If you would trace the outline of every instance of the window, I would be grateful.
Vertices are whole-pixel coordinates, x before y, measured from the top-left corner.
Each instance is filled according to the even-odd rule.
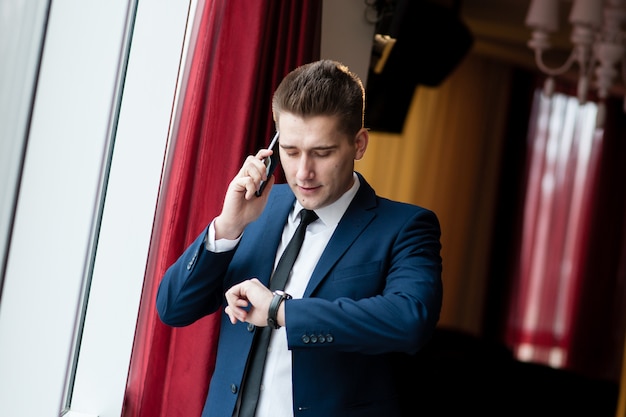
[[[145,2],[118,0],[97,3],[74,0],[51,1],[41,65],[27,143],[0,302],[0,416],[54,416],[65,406],[64,396],[77,328],[84,322],[72,394],[66,397],[71,406],[66,415],[120,416],[154,214],[168,138],[187,23],[193,2]]]

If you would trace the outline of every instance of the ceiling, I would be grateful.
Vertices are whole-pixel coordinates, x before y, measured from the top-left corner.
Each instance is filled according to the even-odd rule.
[[[535,70],[533,51],[526,45],[531,35],[531,30],[523,24],[531,0],[461,0],[460,5],[461,18],[468,27],[474,36],[474,52],[490,56]],[[569,24],[566,23],[571,1],[564,0],[560,11],[562,15],[560,32],[550,38],[554,49],[549,52],[548,61],[556,65],[564,62],[571,49],[569,38]]]
[[[473,38],[472,53],[482,55],[528,69],[529,71],[540,72],[535,62],[533,50],[527,46],[533,32],[525,24],[526,15],[532,0],[421,0],[428,3],[435,3],[454,12],[470,31]],[[556,33],[550,34],[551,49],[545,52],[542,57],[543,61],[548,67],[555,68],[561,67],[567,60],[572,51],[572,44],[570,40],[571,26],[567,20],[574,0],[560,0],[560,30]],[[444,35],[456,36],[455,27],[445,27],[447,23],[441,23],[435,17],[426,23],[416,20],[412,22],[425,25],[419,30],[410,30],[411,36],[417,33],[419,41],[430,46],[440,44],[448,45],[444,42],[437,42],[437,35],[443,40]],[[419,0],[363,0],[368,7],[373,4],[380,5],[405,5]],[[558,78],[568,78],[574,81],[579,77],[579,69],[576,64]],[[617,81],[610,90],[613,94],[623,96],[625,91],[624,83]],[[341,29],[345,32],[345,13],[336,13],[342,17]],[[337,43],[344,35],[332,36],[333,44]],[[431,22],[438,30],[431,30],[427,27]],[[350,3],[327,0],[329,3],[336,4]],[[416,48],[428,50],[426,46],[419,44]],[[371,45],[366,42],[365,48],[369,53]],[[383,30],[383,34],[390,33]],[[395,10],[407,10],[399,8]]]
[[[456,14],[467,27],[473,36],[472,52],[488,56],[522,66],[532,70],[537,70],[534,60],[534,53],[527,45],[532,32],[525,24],[525,19],[531,0],[421,0],[427,3],[435,4]],[[552,47],[543,57],[545,62],[552,67],[559,67],[565,62],[571,51],[570,32],[570,26],[568,22],[568,15],[571,8],[572,0],[560,0],[561,30],[557,33],[551,34],[550,39]],[[366,4],[375,4],[385,6],[391,5],[395,12],[406,12],[408,5],[417,0],[364,0]],[[431,25],[437,25],[444,21],[439,13],[435,13],[432,20],[424,21],[413,20],[412,24]],[[421,29],[411,30],[412,34],[424,32],[431,33],[431,28],[422,27]],[[418,10],[428,13],[435,9],[414,7],[412,11]],[[455,37],[458,33],[451,26],[447,34]],[[426,43],[437,44],[437,39],[420,39]],[[432,30],[433,36],[441,36],[441,26],[437,26],[439,34]]]
[[[524,23],[531,0],[430,0],[452,7],[459,4],[460,17],[472,33],[474,37],[473,52],[539,72],[534,59],[534,53],[527,44],[532,32]],[[572,4],[572,0],[560,0],[560,28],[558,32],[550,35],[551,49],[543,54],[543,61],[548,67],[557,68],[564,64],[572,51],[572,44],[570,40],[571,26],[568,21],[568,17]],[[616,80],[610,90],[610,94],[620,97],[626,96],[626,84],[622,81]],[[579,77],[579,67],[575,64],[565,73],[559,76],[574,81]]]

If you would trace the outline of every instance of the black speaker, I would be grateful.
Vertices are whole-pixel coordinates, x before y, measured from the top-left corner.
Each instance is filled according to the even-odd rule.
[[[367,93],[365,123],[370,130],[401,133],[415,89],[419,85],[434,87],[439,85],[458,65],[473,45],[473,35],[459,17],[457,11],[452,8],[426,0],[402,0],[392,1],[386,0],[384,7],[379,8],[380,18],[376,28],[376,36],[395,40],[392,46],[388,44],[388,50],[381,53],[381,45],[374,43],[372,50],[372,61],[369,69],[366,88]]]

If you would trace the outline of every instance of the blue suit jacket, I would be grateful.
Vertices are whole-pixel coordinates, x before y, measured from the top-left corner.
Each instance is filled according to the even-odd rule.
[[[399,415],[397,356],[401,353],[415,354],[430,338],[439,318],[442,299],[440,228],[436,214],[423,208],[378,197],[359,173],[361,186],[333,234],[314,271],[302,298],[285,301],[286,330],[293,361],[293,408],[295,416],[336,417],[393,417]],[[172,326],[184,326],[225,307],[223,293],[232,285],[255,276],[267,285],[272,271],[275,255],[288,214],[296,199],[287,185],[277,184],[272,189],[264,213],[246,228],[235,250],[223,253],[210,253],[204,246],[206,228],[164,275],[157,297],[157,308],[162,322]],[[244,323],[231,324],[227,315],[222,314],[216,365],[202,417],[232,417],[248,355],[252,344],[255,326]]]

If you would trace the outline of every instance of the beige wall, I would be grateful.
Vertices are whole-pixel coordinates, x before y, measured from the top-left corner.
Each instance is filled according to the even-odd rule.
[[[363,160],[357,163],[357,169],[362,172],[380,195],[424,206],[438,213],[442,229],[442,242],[444,297],[441,324],[480,334],[485,297],[489,242],[494,208],[505,113],[497,110],[506,108],[510,67],[470,55],[438,88],[417,87],[402,134],[372,132],[368,150]]]

